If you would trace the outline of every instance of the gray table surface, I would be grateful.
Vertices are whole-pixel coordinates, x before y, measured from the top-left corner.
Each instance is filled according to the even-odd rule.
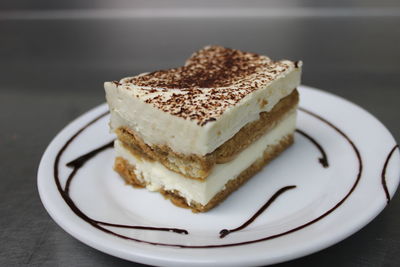
[[[89,109],[104,102],[103,82],[146,71],[180,65],[190,53],[207,44],[218,44],[269,55],[276,59],[284,58],[304,60],[303,84],[313,86],[344,97],[368,110],[386,125],[396,139],[400,140],[399,118],[400,76],[400,16],[321,17],[317,16],[305,17],[293,17],[178,19],[169,18],[79,19],[0,19],[0,100],[0,266],[142,266],[104,254],[81,243],[65,232],[51,219],[41,204],[36,187],[36,173],[41,156],[51,139],[70,121]],[[279,266],[315,265],[336,266],[400,266],[400,198],[397,193],[392,201],[376,219],[357,233],[336,245],[315,254],[283,264]]]

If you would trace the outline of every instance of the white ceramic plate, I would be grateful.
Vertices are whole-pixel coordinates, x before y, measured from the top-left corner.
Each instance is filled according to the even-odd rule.
[[[82,115],[62,130],[49,145],[42,158],[38,173],[38,187],[42,202],[53,219],[71,235],[88,245],[106,253],[132,261],[155,265],[178,266],[233,266],[270,264],[290,260],[318,251],[334,244],[354,233],[371,221],[387,204],[387,196],[383,185],[385,181],[389,197],[394,195],[399,182],[400,159],[395,140],[384,126],[365,110],[341,98],[309,87],[300,86],[301,97],[297,128],[309,135],[321,146],[321,150],[309,139],[298,132],[295,137],[295,144],[265,168],[215,209],[203,214],[194,214],[187,210],[176,207],[160,195],[126,185],[112,169],[114,155],[112,149],[105,149],[86,161],[71,180],[68,195],[65,190],[67,178],[74,169],[65,164],[111,141],[114,137],[108,131],[108,114],[98,117],[108,111],[104,104]],[[219,232],[223,229],[232,229],[244,223],[280,189],[289,185],[296,185],[296,188],[284,192],[252,223],[243,229],[220,239]],[[162,227],[186,229],[190,234],[109,226],[102,222],[122,225]],[[329,167],[324,167],[319,160],[323,150],[326,154]]]

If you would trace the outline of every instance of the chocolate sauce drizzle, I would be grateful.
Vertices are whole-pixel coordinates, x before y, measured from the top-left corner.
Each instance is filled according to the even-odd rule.
[[[290,186],[288,186],[284,187],[279,190],[260,208],[253,216],[240,226],[236,228],[232,229],[224,229],[220,231],[220,238],[223,238],[229,234],[243,229],[247,227],[249,225],[269,207],[279,196],[288,190],[292,189],[297,187],[294,185]],[[323,148],[315,139],[308,134],[303,131],[299,129],[296,129],[296,133],[297,132],[306,138],[313,144],[315,145],[320,152],[321,153],[321,157],[319,159],[319,163],[325,168],[329,167],[328,159],[324,149]]]
[[[145,230],[166,231],[181,234],[188,234],[187,230],[175,228],[165,228],[142,226],[137,226],[117,224],[99,221],[91,218],[88,216],[77,207],[69,195],[69,188],[73,178],[80,168],[89,160],[106,149],[112,147],[113,142],[110,142],[67,163],[67,167],[72,167],[73,169],[68,178],[66,184],[65,189],[62,188],[59,177],[59,165],[60,159],[67,147],[71,144],[73,140],[87,128],[108,114],[108,111],[103,113],[88,123],[79,130],[69,139],[67,141],[59,151],[55,159],[53,172],[57,189],[64,200],[74,213],[82,219],[94,227],[106,233],[108,233],[121,238],[149,244],[158,245],[158,243],[145,241],[133,238],[119,234],[101,226],[101,225],[114,227],[136,229]]]
[[[319,163],[325,168],[329,167],[328,159],[326,154],[322,146],[313,138],[309,135],[307,134],[303,131],[299,129],[296,129],[296,133],[297,132],[306,138],[315,145],[320,152],[322,157],[319,158]]]
[[[253,216],[240,226],[236,228],[232,229],[224,229],[220,231],[220,238],[223,238],[229,234],[243,229],[249,225],[256,220],[256,218],[262,214],[280,195],[289,190],[292,189],[296,188],[295,184],[290,186],[287,186],[280,189],[257,211]]]
[[[68,177],[64,191],[69,197],[69,190],[70,184],[75,175],[80,168],[89,160],[95,156],[99,153],[109,148],[112,148],[114,143],[114,140],[110,142],[81,156],[74,160],[66,164],[66,166],[74,168]],[[186,230],[174,228],[162,228],[158,227],[138,226],[128,225],[116,224],[95,220],[91,218],[90,219],[92,222],[106,226],[122,228],[136,229],[143,230],[166,231],[173,232],[181,234],[189,234]]]
[[[312,220],[299,226],[286,231],[252,240],[241,242],[221,244],[203,245],[194,245],[172,244],[147,241],[126,236],[115,232],[101,226],[100,225],[127,228],[131,228],[149,230],[163,230],[186,234],[189,232],[185,230],[173,228],[159,228],[114,224],[95,220],[89,217],[78,208],[68,194],[69,190],[69,186],[74,176],[82,165],[98,153],[109,147],[109,143],[103,146],[94,151],[80,157],[68,163],[69,166],[74,168],[68,179],[68,187],[63,191],[59,177],[59,163],[62,155],[73,140],[87,128],[103,117],[108,114],[108,111],[95,118],[75,133],[63,146],[59,151],[56,156],[54,164],[54,179],[59,192],[64,200],[74,213],[82,219],[97,229],[106,233],[125,239],[153,245],[184,248],[216,248],[237,246],[255,243],[273,239],[293,233],[309,226],[319,221],[330,214],[342,205],[355,190],[361,178],[363,168],[362,159],[359,150],[351,139],[341,130],[333,124],[320,116],[304,108],[299,108],[299,110],[319,120],[329,126],[347,141],[352,148],[358,161],[358,172],[352,186],[346,195],[334,206],[319,216]],[[307,135],[303,135],[316,145],[321,152],[322,156],[320,162],[325,168],[324,163],[328,163],[325,152],[319,144],[313,139]],[[268,206],[268,202],[272,203],[271,198],[265,205],[264,211]],[[254,219],[258,216],[257,213],[249,221],[254,217]]]
[[[389,204],[389,203],[391,199],[390,194],[387,187],[386,178],[386,171],[388,163],[392,155],[396,149],[397,148],[399,148],[399,145],[396,144],[391,150],[386,159],[382,170],[381,177],[381,181],[384,192],[385,192],[387,204]]]
[[[69,194],[70,183],[77,172],[86,162],[104,150],[110,148],[114,147],[113,146],[114,141],[112,141],[108,143],[83,155],[72,161],[66,164],[66,166],[73,168],[73,170],[68,177],[66,183],[64,191],[67,194]]]

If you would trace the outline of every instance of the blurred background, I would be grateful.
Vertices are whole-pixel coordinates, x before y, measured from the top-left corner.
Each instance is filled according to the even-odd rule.
[[[36,171],[41,155],[49,142],[68,122],[89,109],[104,102],[103,82],[148,71],[178,66],[194,51],[208,44],[216,44],[267,55],[274,59],[304,60],[303,84],[319,88],[344,97],[360,105],[372,113],[388,127],[396,139],[400,139],[399,121],[400,73],[400,1],[344,0],[333,1],[301,0],[244,0],[175,0],[171,1],[153,0],[112,0],[63,1],[41,0],[1,0],[0,5],[0,165],[2,173],[0,194],[0,266],[24,265],[49,266],[123,266],[129,263],[98,252],[80,243],[68,235],[51,220],[42,207],[36,189]],[[400,262],[399,199],[396,195],[392,203],[374,222],[352,237],[329,249],[282,266],[306,265],[347,266],[395,266]]]

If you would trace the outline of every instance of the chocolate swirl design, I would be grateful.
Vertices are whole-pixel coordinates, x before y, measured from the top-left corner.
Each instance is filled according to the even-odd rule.
[[[286,186],[280,189],[261,207],[253,216],[240,226],[236,228],[232,229],[224,229],[220,231],[220,238],[223,238],[229,234],[233,232],[236,232],[241,230],[245,228],[253,222],[282,194],[291,189],[292,189],[296,188],[295,184],[290,186]],[[296,132],[300,134],[310,141],[311,143],[315,145],[320,152],[321,153],[321,157],[319,159],[319,163],[325,168],[329,167],[328,158],[326,153],[322,146],[312,137],[310,135],[299,129],[296,129]]]
[[[399,148],[399,145],[396,144],[391,150],[388,155],[385,161],[381,174],[381,181],[383,189],[385,193],[386,199],[387,204],[389,204],[391,199],[389,191],[387,186],[386,179],[386,170],[391,157],[396,149],[397,148]]]
[[[69,190],[70,184],[77,171],[89,160],[95,156],[99,153],[109,148],[113,148],[114,140],[108,143],[81,156],[74,160],[66,164],[68,167],[72,167],[73,170],[68,177],[64,191],[69,197]],[[166,231],[173,232],[181,234],[188,234],[187,230],[175,228],[162,228],[158,227],[140,226],[125,225],[109,223],[91,219],[95,223],[103,225],[108,226],[123,228],[138,229],[143,230]]]
[[[59,172],[60,158],[72,141],[87,128],[108,114],[108,111],[95,118],[75,133],[62,147],[57,154],[54,163],[54,177],[57,188],[60,194],[66,203],[76,215],[97,229],[106,233],[111,234],[117,237],[125,239],[153,245],[183,248],[200,248],[200,249],[238,246],[267,241],[296,232],[309,226],[321,220],[330,214],[342,205],[355,190],[361,178],[363,168],[362,159],[359,150],[352,140],[341,130],[336,126],[327,120],[316,114],[304,108],[299,108],[299,110],[311,116],[330,127],[346,140],[351,147],[358,161],[358,172],[352,186],[345,196],[331,208],[317,217],[303,224],[289,230],[271,235],[262,237],[257,239],[240,242],[220,244],[202,245],[194,245],[174,244],[153,242],[130,237],[115,232],[103,227],[102,225],[118,227],[131,228],[136,226],[121,225],[98,221],[89,217],[80,210],[69,196],[69,187],[73,178],[79,169],[89,159],[110,146],[110,144],[105,145],[68,163],[72,167],[74,168],[68,179],[66,190],[63,190],[60,181]],[[303,135],[318,147],[322,155],[320,162],[323,166],[328,166],[328,163],[326,154],[320,145],[310,139],[308,135]],[[164,229],[178,233],[188,234],[187,230],[172,228],[163,228],[143,227],[147,230],[157,230]],[[85,155],[90,155],[86,160]]]
[[[319,159],[319,163],[325,168],[329,167],[328,159],[326,154],[322,146],[312,137],[308,134],[307,134],[303,131],[299,129],[296,129],[296,132],[300,134],[306,138],[317,147],[317,148],[320,152],[321,153],[321,157]]]
[[[275,201],[278,197],[288,190],[296,188],[295,184],[290,186],[287,186],[280,189],[257,211],[253,216],[240,226],[236,228],[232,229],[224,229],[220,231],[220,238],[223,238],[229,234],[243,229],[249,225],[259,216]]]
[[[106,149],[112,147],[113,141],[110,142],[81,156],[67,164],[68,167],[74,168],[68,177],[65,188],[63,190],[59,178],[59,165],[60,159],[67,147],[71,144],[73,140],[87,128],[108,114],[108,110],[88,123],[79,130],[69,139],[67,141],[59,151],[55,159],[53,172],[57,188],[61,196],[74,213],[82,219],[94,227],[106,233],[112,234],[120,238],[157,245],[158,243],[149,242],[129,237],[116,233],[101,226],[101,225],[114,227],[136,229],[145,230],[166,231],[181,234],[188,234],[187,230],[175,228],[166,228],[142,226],[137,226],[117,224],[99,221],[91,218],[79,209],[70,197],[69,192],[70,185],[78,170],[89,160]]]

